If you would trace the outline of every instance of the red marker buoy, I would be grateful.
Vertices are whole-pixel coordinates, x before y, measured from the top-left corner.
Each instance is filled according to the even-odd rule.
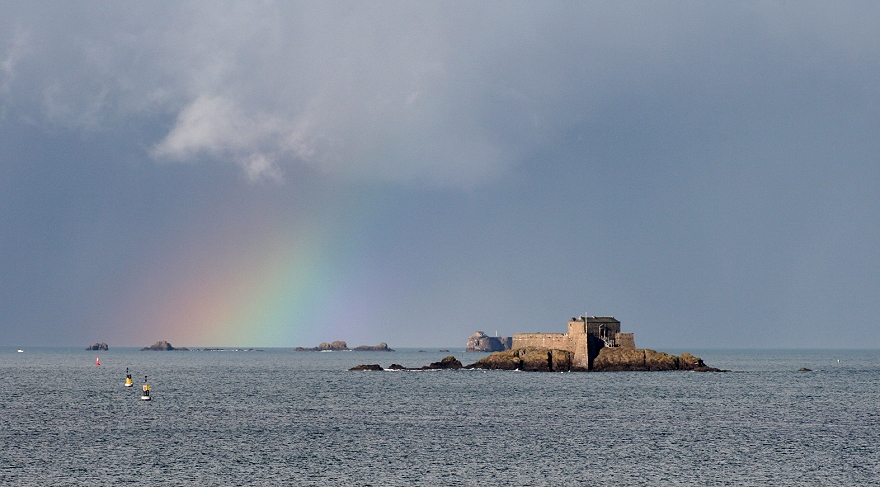
[[[97,356],[96,361],[95,365],[97,366],[100,366],[101,365],[100,362],[100,358],[98,357]]]

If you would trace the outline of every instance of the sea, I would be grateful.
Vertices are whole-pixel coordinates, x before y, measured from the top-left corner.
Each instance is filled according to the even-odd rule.
[[[409,348],[395,352],[299,352],[283,349],[150,352],[116,347],[99,353],[78,348],[0,348],[0,486],[102,486],[106,485],[235,486],[880,486],[880,350],[686,350],[731,373],[665,372],[557,373],[468,370],[396,371],[348,371],[357,364],[423,366],[453,354],[467,365],[487,354]],[[152,401],[139,400],[145,375],[151,387]],[[123,388],[127,368],[136,386]]]

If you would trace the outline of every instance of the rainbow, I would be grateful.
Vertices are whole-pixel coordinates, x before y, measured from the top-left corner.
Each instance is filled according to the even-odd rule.
[[[145,266],[149,270],[137,276],[134,291],[113,319],[126,325],[129,335],[125,340],[130,346],[144,346],[159,340],[167,340],[176,346],[280,347],[316,344],[331,339],[345,339],[353,327],[361,326],[371,300],[360,299],[356,283],[362,282],[351,263],[358,253],[351,242],[357,239],[338,238],[342,232],[360,231],[364,221],[362,211],[354,211],[337,220],[333,229],[302,222],[287,227],[239,218],[236,228],[211,232],[213,239],[194,231],[180,240],[164,254],[161,264]]]

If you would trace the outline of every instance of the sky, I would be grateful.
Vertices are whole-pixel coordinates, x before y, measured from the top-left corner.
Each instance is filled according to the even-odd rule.
[[[392,347],[462,346],[475,330],[507,336],[520,332],[564,332],[569,318],[582,315],[616,316],[641,348],[880,348],[880,30],[878,2],[450,2],[0,2],[0,346],[146,346],[163,339],[177,346],[296,347],[343,339],[351,346],[386,342]]]

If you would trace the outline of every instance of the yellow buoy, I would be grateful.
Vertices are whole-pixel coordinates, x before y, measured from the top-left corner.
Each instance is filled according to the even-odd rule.
[[[142,389],[142,393],[141,400],[143,400],[147,401],[151,400],[151,389],[148,383],[147,382],[147,376],[145,376],[144,385],[143,383]]]

